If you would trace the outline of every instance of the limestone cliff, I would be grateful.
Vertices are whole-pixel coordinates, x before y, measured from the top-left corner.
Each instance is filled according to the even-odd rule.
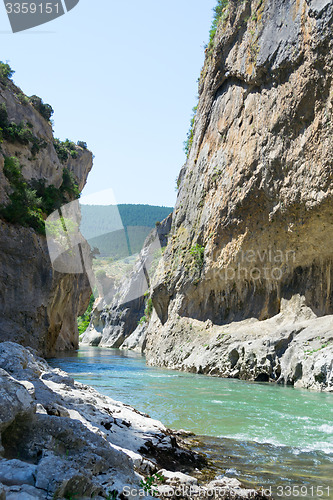
[[[43,230],[43,219],[49,214],[38,208],[41,202],[48,205],[48,212],[52,211],[52,201],[70,201],[75,198],[74,192],[82,190],[92,165],[92,154],[84,147],[76,146],[68,141],[64,144],[54,139],[51,124],[45,115],[48,109],[38,98],[30,99],[9,79],[2,76],[0,82],[0,109],[1,131],[0,172],[0,341],[13,341],[32,347],[45,354],[60,349],[71,349],[78,346],[77,316],[85,311],[91,292],[86,274],[63,274],[53,271]]]
[[[179,193],[173,218],[171,237],[163,258],[163,267],[154,285],[153,302],[156,312],[150,327],[147,355],[150,362],[186,368],[184,359],[190,355],[187,348],[182,355],[179,350],[179,342],[190,336],[193,320],[221,325],[250,318],[266,320],[280,313],[281,304],[296,295],[303,297],[305,307],[310,307],[314,316],[333,314],[332,289],[332,243],[333,230],[332,177],[333,155],[332,129],[333,91],[332,77],[333,55],[333,2],[329,0],[250,0],[240,1],[230,0],[225,6],[214,38],[208,47],[199,85],[199,101],[193,128],[188,159],[179,176]],[[268,377],[278,379],[281,373],[274,375],[272,366]],[[168,356],[177,352],[177,363]],[[202,339],[202,353],[209,343]]]

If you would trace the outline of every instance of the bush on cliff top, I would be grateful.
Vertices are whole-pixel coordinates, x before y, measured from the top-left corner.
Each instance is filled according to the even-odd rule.
[[[226,8],[229,4],[229,0],[218,0],[217,5],[213,9],[214,14],[209,36],[208,50],[211,51],[214,45],[214,40],[215,36],[220,20],[224,17],[226,12]],[[198,106],[195,106],[192,111],[192,116],[190,124],[190,128],[187,134],[186,142],[184,140],[184,150],[187,158],[188,158],[192,146],[194,134],[194,124]],[[177,191],[179,186],[177,185]]]
[[[78,154],[75,143],[67,139],[64,141],[60,141],[60,139],[55,139],[54,142],[54,147],[58,156],[58,157],[62,163],[65,163],[69,157],[69,156],[74,159],[78,157]]]
[[[14,73],[15,73],[11,68],[8,63],[3,63],[5,62],[0,61],[0,82],[6,85],[9,79],[11,79]]]
[[[209,34],[210,39],[209,40],[209,48],[212,48],[213,45],[213,41],[218,27],[220,19],[221,19],[224,13],[225,8],[228,6],[229,0],[218,0],[218,1],[217,5],[213,8],[214,13],[212,25]]]
[[[26,104],[30,102],[37,111],[48,121],[50,120],[54,112],[52,107],[48,104],[44,103],[42,99],[38,96],[34,95],[29,98],[22,93],[20,91],[17,96],[22,104]],[[0,61],[0,82],[5,85],[9,82],[7,81],[10,80],[15,72],[16,71],[12,70],[8,63],[3,63],[5,62]]]
[[[43,100],[39,97],[35,95],[34,95],[29,98],[29,101],[33,106],[40,114],[46,121],[50,121],[51,118],[54,112],[53,108],[48,104],[43,102]]]

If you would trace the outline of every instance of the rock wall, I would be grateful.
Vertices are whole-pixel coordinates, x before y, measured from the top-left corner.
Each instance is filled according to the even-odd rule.
[[[150,365],[164,366],[194,373],[262,382],[273,382],[308,389],[333,392],[333,316],[316,317],[312,310],[305,305],[304,297],[295,294],[290,301],[281,299],[281,312],[269,319],[263,321],[253,318],[221,326],[213,324],[210,320],[202,321],[178,316],[167,322],[163,328],[158,329],[154,339],[149,334],[146,348]]]
[[[41,353],[47,354],[60,349],[72,349],[78,347],[78,334],[76,318],[86,310],[91,292],[87,276],[83,274],[62,274],[53,270],[50,260],[45,236],[38,234],[31,228],[7,222],[0,219],[0,341],[11,340],[36,349]],[[71,172],[80,190],[84,187],[89,172],[92,166],[92,154],[88,150],[76,147],[76,158],[69,157],[64,163],[60,161],[55,149],[52,127],[30,103],[19,88],[9,80],[0,84],[0,105],[5,104],[9,122],[17,124],[23,123],[43,146],[36,152],[32,153],[31,143],[25,143],[15,140],[3,140],[1,144],[0,159],[0,204],[7,205],[12,189],[3,171],[5,157],[16,156],[21,166],[24,179],[28,182],[32,180],[45,180],[46,186],[52,185],[59,189],[62,184],[64,167]]]
[[[149,329],[147,356],[153,362],[168,364],[168,357],[159,351],[159,342],[165,342],[163,349],[178,349],[171,339],[178,318],[184,318],[183,330],[188,329],[192,319],[222,325],[251,318],[266,320],[280,313],[281,303],[299,294],[317,317],[332,313],[332,238],[333,234],[332,175],[333,155],[332,130],[333,86],[332,81],[333,1],[246,0],[242,2],[230,0],[222,16],[213,42],[206,50],[206,58],[199,84],[199,102],[193,130],[193,140],[188,159],[179,176],[179,193],[175,209],[170,241],[164,254],[163,265],[154,284],[153,301],[156,313]]]

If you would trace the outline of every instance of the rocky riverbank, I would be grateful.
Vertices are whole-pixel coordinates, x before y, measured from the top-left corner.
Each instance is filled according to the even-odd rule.
[[[111,499],[137,498],[143,494],[149,498],[150,481],[160,483],[160,494],[169,492],[167,498],[173,498],[172,488],[181,487],[194,490],[200,488],[203,493],[213,487],[225,491],[217,498],[268,498],[253,490],[244,490],[236,480],[225,478],[210,484],[199,486],[197,480],[187,474],[206,465],[205,457],[188,450],[178,434],[168,429],[161,423],[129,406],[106,397],[89,387],[76,382],[64,372],[49,367],[46,361],[36,356],[32,350],[10,342],[0,343],[0,430],[1,436],[0,459],[0,498],[10,500],[68,499],[107,498]],[[192,498],[190,492],[182,498]],[[159,476],[164,476],[163,480],[159,481]]]
[[[280,314],[261,322],[254,318],[218,327],[208,320],[204,322],[189,318],[173,317],[168,320],[163,327],[158,326],[153,342],[148,336],[146,354],[149,364],[209,375],[260,381],[268,381],[310,389],[333,392],[333,315],[317,317],[310,308],[306,306],[304,298],[296,295],[290,301],[282,300]],[[152,330],[159,321],[156,316],[149,325]]]

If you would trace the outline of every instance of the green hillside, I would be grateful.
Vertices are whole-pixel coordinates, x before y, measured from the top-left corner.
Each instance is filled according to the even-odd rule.
[[[151,227],[143,226],[136,226],[132,227],[127,227],[124,229],[108,233],[88,240],[89,243],[92,248],[98,248],[101,257],[111,257],[114,259],[120,259],[140,252],[141,249],[146,238],[152,229]]]
[[[88,240],[95,237],[131,226],[137,226],[154,228],[156,221],[161,221],[169,215],[173,211],[172,207],[126,204],[118,205],[81,205],[81,212],[82,216],[81,227],[81,231],[84,237]]]
[[[81,231],[83,235],[88,241],[92,248],[98,248],[101,258],[110,257],[114,259],[120,259],[140,251],[146,238],[151,230],[155,226],[156,222],[161,221],[171,213],[173,209],[172,207],[165,207],[145,205],[136,205],[125,204],[117,206],[111,205],[107,206],[95,205],[81,205],[82,220],[81,223]]]

